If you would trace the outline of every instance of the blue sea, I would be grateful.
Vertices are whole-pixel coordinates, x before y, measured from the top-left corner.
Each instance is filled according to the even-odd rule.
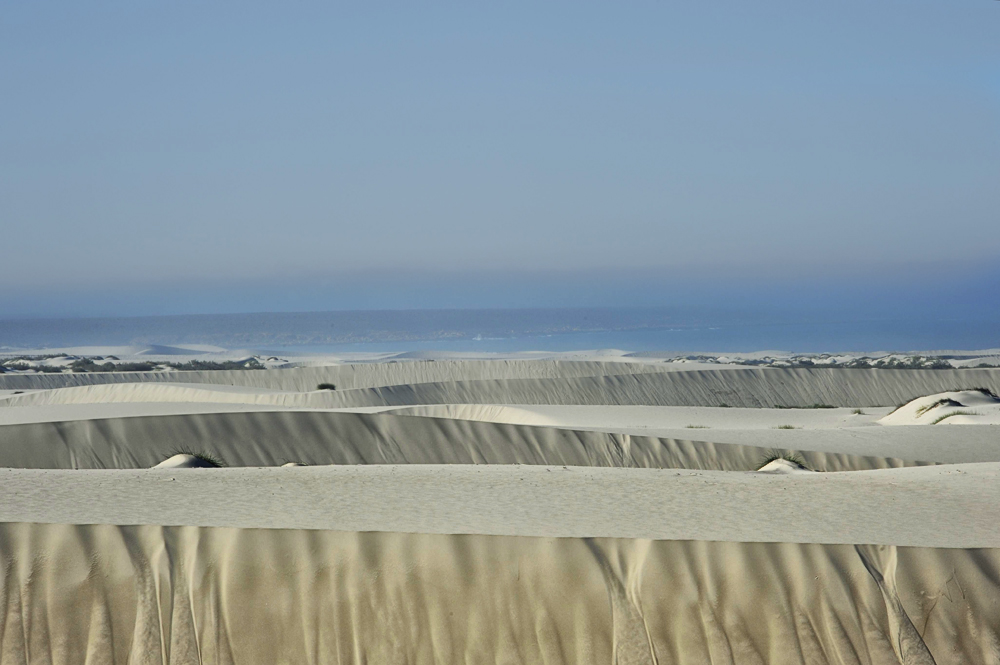
[[[511,353],[529,351],[561,352],[600,349],[617,349],[632,352],[696,353],[701,352],[749,352],[767,350],[799,352],[908,352],[912,351],[993,349],[1000,348],[1000,323],[993,321],[971,322],[965,321],[856,321],[850,322],[761,324],[603,331],[487,338],[467,338],[451,340],[424,340],[282,346],[268,349],[277,353],[370,353],[428,351],[452,352]]]
[[[0,320],[0,348],[59,348],[96,345],[165,345],[210,344],[229,349],[249,349],[267,353],[368,353],[421,351],[499,353],[604,349],[668,353],[780,351],[801,352],[847,352],[961,350],[1000,348],[1000,319],[992,318],[824,318],[803,316],[791,320],[770,315],[688,310],[595,308],[591,309],[454,310],[402,310],[166,316],[160,317]]]

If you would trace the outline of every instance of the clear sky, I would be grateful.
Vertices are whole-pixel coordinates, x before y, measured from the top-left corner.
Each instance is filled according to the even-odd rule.
[[[844,294],[950,281],[988,295],[982,280],[1000,281],[1000,2],[990,0],[764,1],[755,2],[365,4],[363,9],[321,7],[314,3],[92,2],[0,2],[0,316],[137,314],[393,307],[670,304],[695,294],[769,292],[775,299],[800,297],[796,284]]]

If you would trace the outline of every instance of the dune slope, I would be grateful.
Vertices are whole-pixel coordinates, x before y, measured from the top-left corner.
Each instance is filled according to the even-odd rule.
[[[0,661],[23,662],[27,653],[53,663],[81,662],[209,663],[443,663],[772,663],[778,665],[839,663],[923,665],[929,652],[939,665],[995,662],[1000,616],[999,551],[788,544],[592,539],[228,529],[188,527],[0,524]]]
[[[924,370],[746,368],[687,371],[650,371],[654,365],[607,364],[620,368],[599,373],[593,366],[602,363],[561,363],[573,368],[557,378],[540,369],[534,373],[544,376],[518,377],[465,378],[470,374],[490,374],[455,369],[442,381],[437,371],[419,376],[428,380],[405,383],[395,369],[372,377],[386,380],[378,385],[352,387],[350,383],[337,384],[339,389],[302,397],[283,395],[246,398],[258,403],[325,407],[392,406],[423,404],[543,404],[727,406],[756,408],[780,406],[799,407],[821,404],[845,407],[894,406],[925,395],[955,390],[982,388],[1000,392],[1000,369]],[[0,376],[0,387],[14,389],[121,382],[190,383],[204,382],[289,391],[313,391],[324,376],[320,373],[310,374],[308,382],[284,376],[296,370],[260,370],[256,371],[139,373],[110,375],[75,374]],[[0,400],[10,405],[36,403],[48,399],[26,393]],[[412,364],[438,366],[434,363],[397,363],[391,366],[405,367]]]
[[[148,468],[179,452],[211,453],[233,466],[273,466],[290,461],[311,464],[531,464],[706,469],[743,471],[756,469],[767,449],[758,447],[485,422],[375,414],[314,411],[277,411],[168,415],[0,426],[0,466],[23,468]],[[832,452],[796,451],[815,469],[827,471],[857,470],[915,465],[921,462],[888,457],[849,455]]]

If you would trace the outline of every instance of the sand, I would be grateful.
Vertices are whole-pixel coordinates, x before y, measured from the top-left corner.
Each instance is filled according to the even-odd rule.
[[[0,375],[0,461],[0,663],[858,663],[999,663],[1000,655],[1000,428],[987,417],[953,415],[945,426],[923,426],[917,409],[951,391],[965,408],[993,409],[967,391],[1000,388],[1000,370],[902,370],[739,368],[624,358],[620,353],[541,359],[400,358],[255,371]],[[226,461],[228,468],[198,468],[188,453],[207,453]],[[338,384],[335,391],[314,390],[323,382]]]
[[[8,469],[0,471],[0,520],[81,524],[144,524],[403,532],[587,538],[595,537],[756,542],[857,543],[936,547],[1000,547],[1000,462],[853,472],[781,475],[769,473],[512,465],[360,465],[283,468],[110,470],[90,471]]]
[[[892,426],[909,425],[1000,425],[1000,398],[991,392],[983,390],[951,391],[923,397],[911,401],[878,420],[879,424]]]
[[[0,550],[8,562],[2,596],[6,608],[0,652],[2,661],[23,662],[25,653],[48,662],[87,662],[336,663],[350,662],[653,663],[899,663],[893,644],[924,646],[939,663],[993,663],[999,620],[996,550],[860,548],[883,578],[894,612],[888,612],[885,599],[855,546],[479,536],[311,531],[10,524],[0,527]],[[908,642],[892,638],[902,612],[914,631]]]
[[[784,448],[780,430],[774,430],[766,446],[719,444],[697,439],[704,430],[684,430],[684,438],[674,439],[604,432],[447,419],[330,411],[283,411],[205,413],[21,424],[0,427],[0,467],[73,469],[147,468],[178,452],[212,454],[232,466],[273,466],[289,461],[313,464],[525,464],[651,468],[673,468],[742,471],[755,470],[771,448]],[[929,464],[935,461],[881,456],[880,452],[862,455],[794,449],[813,468],[825,471],[860,470]]]
[[[984,388],[1000,393],[1000,369],[922,370],[899,370],[742,368],[683,371],[683,366],[608,362],[528,361],[496,361],[496,368],[484,361],[407,362],[249,371],[0,375],[0,388],[24,390],[119,383],[167,383],[196,384],[231,385],[297,393],[313,391],[322,382],[334,383],[338,389],[305,396],[281,395],[254,397],[254,403],[331,407],[394,406],[420,404],[536,404],[767,407],[806,407],[817,404],[847,407],[893,407],[919,397],[952,390]],[[36,403],[53,398],[19,395],[3,399],[9,405]],[[98,402],[108,398],[99,393],[97,397],[73,397],[80,400]],[[114,398],[146,401],[122,395]],[[176,401],[193,401],[183,396]]]

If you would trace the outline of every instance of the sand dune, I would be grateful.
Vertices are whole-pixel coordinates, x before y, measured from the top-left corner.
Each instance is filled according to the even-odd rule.
[[[884,370],[784,369],[769,368],[655,373],[557,379],[519,379],[416,384],[409,386],[388,386],[375,389],[347,391],[341,394],[343,406],[476,403],[522,405],[536,404],[718,406],[765,408],[778,406],[803,407],[819,404],[847,407],[893,406],[923,395],[964,387],[1000,388],[1000,370]]]
[[[418,406],[389,408],[383,413],[547,426],[615,430],[638,429],[698,429],[703,428],[737,430],[774,429],[785,424],[802,429],[854,428],[877,424],[879,417],[888,413],[890,409],[877,407],[860,414],[849,408],[771,409],[670,406],[639,406],[523,405],[511,406],[487,404],[435,404]]]
[[[977,425],[981,424],[1000,425],[1000,398],[991,392],[984,390],[970,390],[947,392],[926,396],[911,401],[878,420],[879,424],[892,426],[899,425]]]
[[[696,407],[600,406],[528,405],[516,406],[488,405],[426,405],[409,407],[392,407],[380,412],[388,414],[452,418],[532,425],[670,439],[695,439],[699,441],[759,447],[832,452],[854,455],[891,457],[949,463],[1000,461],[1000,426],[954,427],[947,433],[947,445],[942,445],[942,434],[925,428],[882,428],[877,421],[892,409],[886,408],[865,409],[864,415],[855,415],[852,409],[759,409]],[[778,429],[787,424],[795,429]]]
[[[898,663],[892,639],[893,622],[882,593],[854,546],[434,535],[389,533],[9,524],[0,527],[0,554],[3,558],[0,660],[21,663],[25,654],[43,654],[46,662],[127,662],[162,663],[524,662],[537,663],[874,663]],[[1000,619],[997,550],[861,548],[874,570],[890,583],[904,612],[939,665],[994,662]]]
[[[746,368],[686,371],[663,364],[645,364],[556,361],[442,361],[428,362],[375,363],[289,369],[245,371],[22,375],[0,375],[0,388],[25,390],[116,383],[213,383],[295,392],[311,391],[325,381],[338,387],[323,398],[329,407],[431,404],[537,404],[727,406],[755,408],[780,406],[801,407],[822,404],[844,407],[895,406],[919,397],[951,390],[982,388],[1000,392],[1000,369],[920,370]]]
[[[997,425],[967,424],[951,414],[949,427],[886,427],[935,420],[952,409],[992,410],[980,388],[998,390],[999,370],[878,370],[693,367],[610,355],[603,360],[411,360],[249,371],[94,374],[0,375],[0,462],[0,663],[383,663],[811,663],[906,664],[1000,663],[1000,452]],[[206,468],[199,455],[218,456],[231,468]]]
[[[287,410],[297,408],[271,405],[260,405],[230,402],[111,402],[68,404],[53,404],[0,408],[0,425],[11,425],[119,418],[150,416],[180,415],[206,413],[233,413],[247,411],[274,411]],[[372,408],[357,408],[358,411],[384,410],[386,406]]]
[[[237,385],[299,392],[314,390],[319,383],[332,383],[342,390],[445,381],[527,378],[559,378],[579,376],[601,376],[609,374],[659,373],[673,371],[675,367],[666,363],[632,362],[617,357],[599,361],[519,360],[430,360],[351,363],[267,370],[95,373],[64,374],[0,375],[0,388],[28,390],[114,383],[148,383],[169,382]]]
[[[188,525],[527,536],[592,537],[846,544],[860,543],[932,547],[1000,547],[1000,463],[782,475],[748,472],[562,467],[531,465],[359,465],[283,468],[92,470],[7,469],[0,472],[0,521],[26,522]]]
[[[272,466],[290,461],[314,464],[548,464],[555,465],[706,469],[744,471],[758,468],[769,447],[783,447],[777,435],[767,447],[735,445],[598,432],[457,420],[343,412],[306,411],[248,412],[136,417],[0,426],[0,466],[27,468],[147,468],[178,452],[209,453],[234,466]],[[812,468],[828,471],[862,470],[922,464],[918,461],[889,457],[795,450]],[[688,430],[691,438],[702,430]]]

